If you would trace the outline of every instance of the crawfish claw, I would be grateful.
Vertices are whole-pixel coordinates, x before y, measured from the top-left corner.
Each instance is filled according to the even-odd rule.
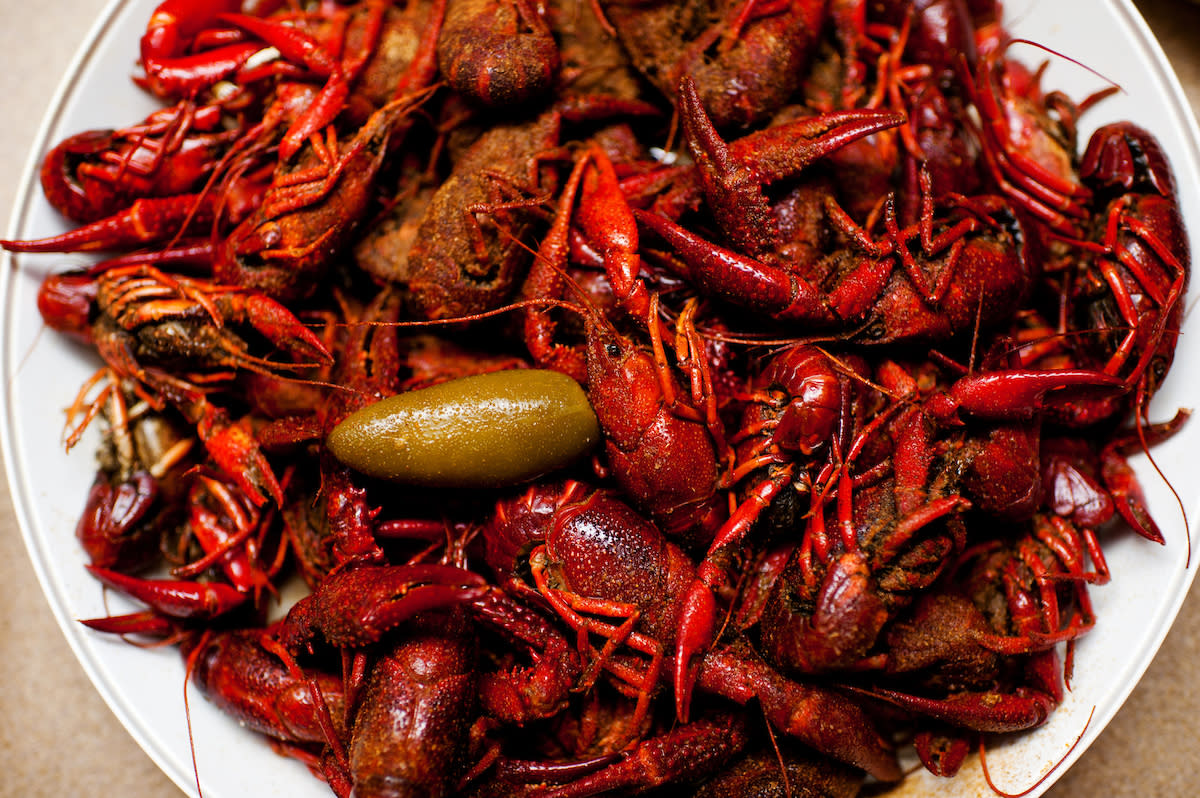
[[[691,694],[695,684],[699,658],[707,652],[714,639],[714,621],[717,609],[715,599],[709,587],[702,581],[698,579],[692,583],[682,604],[679,620],[679,630],[676,643],[675,671],[674,675],[676,714],[679,722],[687,722]]]
[[[298,650],[307,646],[318,633],[331,645],[346,648],[361,647],[377,641],[390,630],[419,613],[479,599],[487,593],[487,582],[475,573],[455,566],[437,565],[375,566],[346,567],[327,577],[315,592],[296,603],[289,613],[280,634],[280,641],[291,650]]]
[[[150,605],[153,609],[165,615],[180,618],[208,619],[229,612],[244,603],[248,594],[243,593],[226,584],[212,582],[204,583],[187,580],[150,580],[134,577],[111,570],[94,566],[85,566],[90,573],[106,585]]]
[[[334,358],[314,332],[297,319],[285,306],[265,295],[256,293],[249,296],[246,301],[246,310],[252,326],[278,347],[315,363],[332,364]]]
[[[1125,385],[1124,381],[1102,371],[1086,369],[1040,370],[1020,369],[1008,369],[962,377],[947,392],[930,396],[926,407],[934,417],[951,424],[959,424],[965,416],[996,420],[1018,420],[1033,418],[1042,408],[1046,394],[1054,390],[1075,388],[1097,391],[1102,394],[1123,392]]]

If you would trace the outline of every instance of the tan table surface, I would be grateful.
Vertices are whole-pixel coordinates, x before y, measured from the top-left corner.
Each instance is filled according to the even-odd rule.
[[[0,489],[0,588],[4,610],[0,614],[0,796],[66,796],[117,795],[126,798],[163,798],[181,793],[135,743],[100,698],[76,662],[43,597],[23,545],[5,483]],[[1049,793],[1054,798],[1109,795],[1115,798],[1190,794],[1185,788],[1200,784],[1200,691],[1191,681],[1200,657],[1200,586],[1193,590],[1168,638],[1138,688],[1097,742]],[[71,58],[106,0],[0,0],[0,102],[5,118],[0,127],[0,222],[7,228],[19,178],[38,125]],[[1200,109],[1200,7],[1173,0],[1138,0],[1138,4],[1179,73],[1194,108]],[[63,501],[73,505],[83,501],[79,496],[63,496]]]

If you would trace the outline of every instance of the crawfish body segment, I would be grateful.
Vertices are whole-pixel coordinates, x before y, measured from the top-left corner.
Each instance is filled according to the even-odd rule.
[[[449,796],[458,778],[467,749],[470,720],[476,696],[477,669],[475,643],[452,618],[436,623],[432,615],[417,631],[398,642],[376,659],[366,680],[352,724],[348,754],[350,778],[356,796],[387,796],[408,795]]]

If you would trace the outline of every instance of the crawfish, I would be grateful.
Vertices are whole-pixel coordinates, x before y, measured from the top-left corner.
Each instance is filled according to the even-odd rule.
[[[781,107],[799,86],[823,28],[828,3],[823,0],[802,0],[759,9],[754,3],[732,2],[646,3],[602,2],[597,4],[623,44],[634,66],[668,98],[674,99],[682,77],[692,75],[702,97],[720,127],[749,127],[761,122]]]
[[[575,483],[552,501],[540,501],[533,491],[498,516],[497,522],[483,532],[489,545],[489,561],[504,579],[513,579],[514,553],[535,544],[527,555],[532,580],[540,596],[578,633],[580,647],[591,653],[593,634],[606,640],[601,650],[594,653],[590,673],[605,668],[639,699],[634,715],[643,715],[665,669],[664,652],[672,648],[676,619],[684,608],[686,589],[696,574],[691,560],[656,528],[617,499],[602,492],[590,493]],[[708,653],[695,670],[695,683],[701,690],[741,703],[757,698],[779,729],[841,760],[855,764],[885,779],[896,778],[895,766],[869,720],[856,705],[837,696],[787,680],[739,646],[727,646]],[[814,722],[822,711],[844,717],[849,736],[836,740],[823,733]],[[626,646],[650,658],[641,666],[619,655],[618,646]]]
[[[372,659],[350,724],[346,779],[330,778],[330,783],[339,794],[351,794],[365,798],[407,795],[450,796],[463,768],[476,694],[477,670],[476,644],[461,616],[432,614],[411,621],[405,635]],[[337,790],[347,782],[352,790]]]
[[[274,643],[274,628],[193,632],[180,644],[181,652],[188,662],[192,681],[210,700],[251,729],[280,741],[296,745],[301,750],[325,745],[330,728],[339,737],[344,734],[343,721],[346,712],[345,695],[340,678],[321,670],[301,667]]]
[[[454,90],[474,101],[492,107],[500,107],[523,104],[546,93],[554,83],[560,63],[558,47],[541,9],[528,0],[449,0],[446,17],[438,43],[438,59],[441,72]]]
[[[335,256],[346,246],[373,198],[374,181],[386,154],[388,140],[393,130],[413,108],[409,101],[395,101],[377,112],[348,139],[325,141],[321,146],[311,145],[302,149],[294,164],[282,161],[260,207],[218,244],[214,272],[219,281],[259,290],[283,301],[311,295]]]
[[[353,60],[344,67],[351,87],[338,119],[351,126],[363,124],[373,112],[393,101],[431,84],[436,72],[435,45],[442,25],[445,8],[445,0],[411,0],[403,4],[387,3],[380,8],[374,4],[358,4],[350,9],[350,19],[346,26],[344,49]],[[392,148],[399,144],[400,136],[393,136]]]
[[[1025,502],[1025,518],[1039,505],[1041,492],[1036,423],[1044,411],[1045,395],[1057,390],[1111,391],[1119,381],[1098,371],[1033,372],[1016,369],[970,374],[912,404],[917,388],[885,367],[876,378],[906,399],[892,404],[859,430],[845,450],[844,460],[827,473],[838,474],[836,486],[814,487],[814,502],[801,545],[794,550],[765,603],[760,629],[765,650],[782,667],[808,672],[848,666],[869,652],[886,623],[939,578],[966,543],[966,510],[974,505],[995,507],[1017,495]],[[994,433],[1015,422],[1034,423],[1034,432],[1012,438]],[[824,506],[836,498],[836,536],[827,535]],[[1008,474],[1004,480],[987,480],[992,473]],[[848,468],[854,464],[860,469],[854,477]]]
[[[915,746],[926,767],[938,775],[954,775],[967,751],[962,732],[1003,733],[1039,727],[1063,699],[1064,671],[1056,646],[1066,640],[1069,645],[1091,628],[1093,619],[1085,584],[1108,578],[1099,548],[1091,549],[1097,571],[1085,572],[1083,542],[1063,520],[1043,516],[1034,520],[1030,532],[1011,541],[990,540],[965,552],[942,587],[920,598],[909,615],[895,623],[886,633],[886,653],[879,658],[880,671],[862,691],[934,722],[918,733]]]
[[[288,15],[286,19],[265,19],[252,15],[225,13],[219,19],[269,44],[282,61],[258,70],[258,75],[276,73],[321,79],[325,82],[315,94],[311,103],[299,111],[278,143],[279,160],[291,161],[308,139],[334,123],[350,101],[351,89],[376,50],[387,21],[387,3],[373,0],[358,5],[351,11],[323,9],[314,15]],[[418,53],[397,85],[399,93],[422,88],[432,75],[432,47],[441,18],[440,10],[429,15],[424,49],[418,44]],[[379,68],[387,75],[390,71],[384,63]],[[415,78],[413,86],[404,82],[407,77]]]
[[[637,686],[639,701],[636,718],[646,718],[651,691],[657,686],[664,661],[663,648],[672,635],[671,625],[679,609],[671,600],[659,600],[680,595],[679,580],[688,578],[692,567],[685,554],[625,504],[601,492],[588,493],[584,485],[572,482],[549,494],[542,488],[533,488],[515,500],[500,503],[493,519],[483,530],[489,564],[508,588],[526,594],[518,576],[528,567],[542,599],[576,629],[581,645],[589,633],[603,634],[634,647],[651,658],[645,674]],[[583,611],[628,618],[619,629],[589,619]],[[606,565],[611,559],[622,564],[622,571]],[[618,643],[609,643],[606,652]],[[597,661],[602,665],[607,653]]]
[[[229,37],[229,27],[221,24],[220,15],[241,11],[241,0],[221,0],[217,2],[200,4],[187,0],[164,0],[155,9],[140,40],[140,62],[145,74],[136,80],[140,86],[162,98],[172,100],[196,96],[237,71],[256,52],[262,48],[260,43],[244,41],[244,37]],[[193,50],[199,43],[201,50]]]
[[[139,124],[119,130],[90,130],[69,137],[53,148],[44,158],[40,172],[41,185],[48,201],[68,218],[81,223],[90,223],[119,212],[140,198],[170,196],[192,192],[212,173],[225,150],[237,135],[237,130],[223,130],[224,109],[216,104],[198,106],[192,101],[182,100],[171,107],[156,111]]]
[[[779,319],[835,330],[855,341],[884,343],[897,341],[943,339],[975,325],[996,323],[1029,294],[1042,265],[1037,237],[1028,234],[1022,222],[995,199],[983,197],[956,202],[945,216],[935,217],[932,199],[928,197],[921,222],[900,229],[893,201],[885,201],[883,241],[874,241],[831,199],[822,200],[816,210],[850,245],[813,261],[791,255],[814,250],[796,245],[782,236],[792,232],[790,221],[805,215],[790,213],[777,221],[760,188],[763,180],[786,171],[770,171],[776,164],[752,168],[715,133],[696,97],[685,85],[682,96],[690,144],[701,167],[708,203],[730,240],[755,257],[711,243],[657,214],[635,211],[638,221],[664,239],[681,257],[684,263],[667,262],[703,290]],[[900,116],[876,111],[863,119],[859,114],[827,133],[841,116],[818,118],[810,122],[823,132],[817,146],[800,151],[799,167],[845,142],[875,129],[894,126]],[[790,172],[798,162],[785,163]]]
[[[138,390],[158,404],[170,402],[194,425],[215,463],[234,478],[245,493],[261,504],[264,490],[277,499],[282,495],[269,467],[246,431],[192,382],[164,370],[181,365],[192,380],[222,375],[221,369],[273,370],[295,368],[251,353],[249,342],[226,327],[227,323],[245,325],[292,354],[319,362],[329,357],[322,343],[282,305],[254,291],[227,287],[203,280],[167,274],[152,267],[134,266],[107,270],[97,275],[76,272],[47,277],[40,294],[53,299],[42,303],[48,325],[91,341],[116,378],[134,380]]]
[[[1076,328],[1096,332],[1088,342],[1092,359],[1083,362],[1103,362],[1105,372],[1123,375],[1133,392],[1139,420],[1144,417],[1146,403],[1159,387],[1173,359],[1190,272],[1190,252],[1179,209],[1173,174],[1155,137],[1129,122],[1100,127],[1090,139],[1079,170],[1086,185],[1090,185],[1105,209],[1096,214],[1091,238],[1093,254],[1082,259],[1069,292],[1077,315]]]
[[[746,479],[757,480],[740,491],[741,502],[716,533],[697,571],[697,580],[690,586],[685,613],[681,617],[677,662],[690,664],[712,642],[714,622],[718,614],[715,593],[729,587],[732,561],[740,555],[743,541],[755,525],[766,530],[767,539],[773,529],[786,538],[808,510],[801,500],[819,478],[817,471],[833,463],[850,444],[849,433],[865,420],[868,403],[856,385],[864,381],[866,365],[854,359],[836,364],[833,358],[815,347],[797,345],[772,358],[744,395],[737,397],[745,404],[740,429],[733,437],[736,459],[721,484],[736,485]]]
[[[719,491],[720,461],[725,448],[720,420],[707,401],[712,392],[705,388],[697,404],[676,378],[657,337],[657,328],[652,330],[652,352],[648,352],[613,327],[589,318],[587,353],[588,395],[604,433],[606,462],[613,478],[634,505],[652,517],[671,538],[704,545],[724,518],[725,511]],[[704,356],[698,346],[691,348],[697,361]]]
[[[1141,486],[1126,458],[1128,454],[1163,441],[1175,434],[1190,417],[1190,411],[1181,409],[1170,421],[1120,430],[1098,450],[1092,443],[1064,437],[1047,438],[1043,441],[1041,463],[1045,507],[1079,527],[1093,530],[1108,522],[1117,512],[1138,535],[1159,543],[1165,542],[1163,535],[1147,508]]]
[[[86,623],[96,630],[125,634],[152,634],[176,632],[177,623],[171,619],[209,619],[230,614],[246,605],[261,609],[263,592],[276,592],[272,581],[282,567],[285,550],[281,543],[272,558],[266,555],[274,514],[259,510],[260,501],[243,493],[239,487],[197,470],[192,477],[186,496],[176,497],[174,504],[162,507],[151,519],[158,525],[152,530],[162,538],[160,549],[169,560],[187,558],[193,549],[199,552],[198,558],[171,568],[172,579],[143,579],[97,564],[88,568],[99,581],[148,605],[147,610],[129,615],[95,619]],[[170,539],[178,534],[178,555],[168,552]],[[221,580],[203,581],[199,577],[210,571],[221,576]],[[157,498],[152,492],[148,497],[138,496],[144,504]]]
[[[557,177],[545,160],[561,145],[563,123],[617,114],[649,114],[658,110],[646,103],[591,96],[560,104],[531,119],[489,128],[455,162],[451,172],[432,197],[417,230],[400,281],[407,283],[415,314],[432,319],[452,318],[495,309],[508,299],[528,262],[528,251],[521,239],[537,228],[544,194],[554,192]]]
[[[519,207],[509,210],[504,201],[523,188],[530,178],[523,171],[536,155],[559,141],[559,118],[546,114],[534,120],[492,127],[457,160],[449,176],[432,195],[407,254],[405,270],[399,281],[407,286],[414,313],[427,318],[449,318],[488,310],[503,303],[508,297],[526,261],[527,251],[518,243],[531,224]],[[536,179],[539,183],[547,178],[544,174]]]
[[[182,420],[169,412],[154,412],[147,403],[139,402],[130,387],[105,369],[92,379],[105,384],[89,407],[100,409],[107,424],[98,455],[100,464],[75,531],[92,565],[133,573],[153,561],[165,533],[181,519],[184,493],[182,474],[190,466],[194,439],[186,433]],[[67,447],[75,445],[87,417],[67,439]],[[68,417],[73,420],[81,408],[73,407]]]

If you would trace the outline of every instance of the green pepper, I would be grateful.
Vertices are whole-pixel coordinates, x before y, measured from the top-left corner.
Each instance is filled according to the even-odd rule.
[[[569,464],[590,450],[601,438],[597,418],[581,386],[568,376],[549,370],[516,369],[471,376],[386,398],[349,415],[331,431],[326,440],[327,449],[341,462],[370,476],[412,484],[440,487],[495,487],[522,483]]]

